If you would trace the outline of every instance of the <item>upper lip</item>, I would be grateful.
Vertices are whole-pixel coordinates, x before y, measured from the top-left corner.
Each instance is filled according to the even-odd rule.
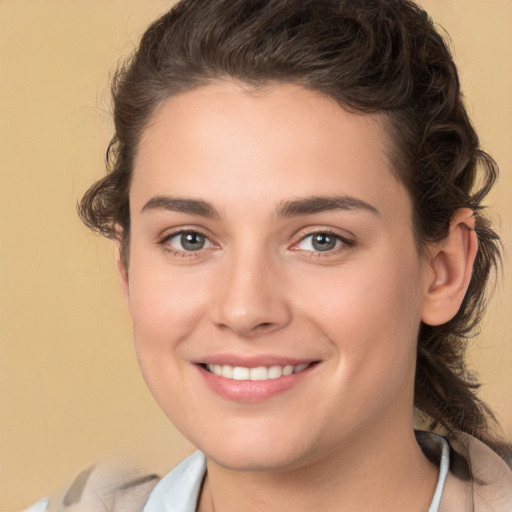
[[[215,354],[199,359],[195,362],[196,364],[217,365],[227,365],[235,367],[242,367],[253,368],[263,366],[283,366],[290,365],[294,366],[304,364],[309,364],[315,362],[319,362],[319,359],[311,358],[301,358],[273,355],[245,355],[223,354]]]

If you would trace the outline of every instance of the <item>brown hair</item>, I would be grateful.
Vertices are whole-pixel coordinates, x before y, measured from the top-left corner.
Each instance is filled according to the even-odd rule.
[[[418,246],[441,240],[447,235],[451,218],[458,208],[471,208],[475,213],[479,248],[470,285],[459,312],[452,320],[441,326],[422,325],[419,332],[415,395],[415,407],[427,417],[432,427],[440,426],[452,434],[461,431],[474,435],[499,451],[499,445],[488,428],[488,419],[494,419],[490,410],[476,395],[478,383],[465,367],[464,354],[467,338],[479,322],[485,306],[485,287],[492,270],[499,261],[499,239],[482,213],[482,201],[497,178],[497,166],[490,156],[483,152],[463,104],[457,72],[449,50],[426,13],[409,0],[183,0],[148,27],[135,54],[117,73],[113,86],[115,134],[107,153],[108,174],[90,188],[79,205],[79,213],[86,225],[108,237],[121,239],[126,266],[130,230],[129,191],[133,165],[141,135],[158,106],[170,96],[217,80],[232,79],[257,87],[275,83],[295,83],[335,98],[343,108],[361,112],[382,112],[388,120],[394,141],[390,156],[397,174],[406,187],[413,201],[413,218]]]

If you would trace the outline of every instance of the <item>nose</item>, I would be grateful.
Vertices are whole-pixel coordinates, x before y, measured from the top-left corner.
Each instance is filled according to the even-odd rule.
[[[211,311],[213,321],[218,327],[229,330],[241,338],[252,338],[264,333],[269,333],[285,327],[291,321],[291,311],[286,296],[286,288],[284,284],[284,277],[277,264],[270,261],[262,255],[244,253],[237,256],[230,261],[226,261],[224,270],[219,273],[216,282],[216,292]]]

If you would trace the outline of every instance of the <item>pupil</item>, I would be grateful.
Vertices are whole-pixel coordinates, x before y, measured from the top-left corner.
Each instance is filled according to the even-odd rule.
[[[205,244],[205,237],[200,234],[196,233],[186,233],[182,235],[181,240],[182,247],[186,250],[193,251],[199,250],[203,248]]]
[[[313,239],[312,244],[315,249],[319,251],[326,251],[335,248],[336,242],[335,238],[327,234],[316,234]]]

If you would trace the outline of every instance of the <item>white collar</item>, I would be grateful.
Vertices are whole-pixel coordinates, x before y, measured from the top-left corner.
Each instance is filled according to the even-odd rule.
[[[196,512],[197,502],[206,470],[206,458],[202,452],[197,451],[183,461],[160,481],[153,490],[142,512]]]
[[[436,436],[442,444],[441,458],[440,463],[440,468],[439,477],[431,504],[427,512],[438,512],[443,491],[445,483],[449,468],[449,458],[450,448],[448,443],[446,439],[440,436]]]

